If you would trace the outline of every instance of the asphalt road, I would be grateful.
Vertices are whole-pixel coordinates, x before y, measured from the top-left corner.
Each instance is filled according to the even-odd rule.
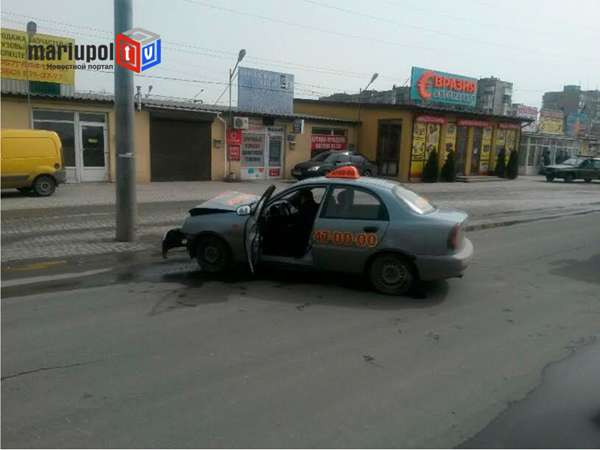
[[[544,380],[556,361],[574,362],[600,332],[600,217],[599,213],[468,233],[476,248],[476,257],[465,278],[424,285],[419,294],[408,298],[385,297],[371,292],[360,279],[276,272],[255,279],[241,273],[213,279],[194,270],[183,256],[164,262],[154,253],[126,254],[10,268],[2,292],[2,447],[450,447],[479,442],[495,447],[491,428],[537,394],[553,387]],[[586,447],[599,428],[562,426],[564,441],[574,447]],[[572,407],[572,420],[589,422],[597,378],[587,376],[575,385],[588,391],[585,411]],[[540,441],[530,429],[528,443],[542,442],[543,428],[538,430]],[[581,363],[576,372],[586,372],[591,367]],[[488,430],[486,441],[468,441],[482,436]]]

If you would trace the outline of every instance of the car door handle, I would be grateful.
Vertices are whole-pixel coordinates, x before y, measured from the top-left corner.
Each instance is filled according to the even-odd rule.
[[[367,226],[363,228],[364,232],[369,233],[373,233],[377,232],[379,228],[375,226]]]

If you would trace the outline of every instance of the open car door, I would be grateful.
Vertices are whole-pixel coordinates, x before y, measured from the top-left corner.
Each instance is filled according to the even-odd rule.
[[[259,200],[253,212],[246,223],[245,234],[245,245],[247,257],[251,272],[254,273],[260,251],[261,243],[262,239],[261,234],[262,215],[266,204],[277,187],[272,185],[268,187]]]

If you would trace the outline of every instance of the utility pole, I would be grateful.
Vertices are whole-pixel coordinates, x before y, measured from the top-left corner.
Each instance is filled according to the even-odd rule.
[[[30,53],[29,49],[32,40],[37,31],[37,24],[33,21],[29,21],[26,26],[27,36],[27,44],[25,50],[25,57],[27,85],[27,98],[29,121],[29,127],[33,130],[33,114],[31,102],[31,91],[29,70],[30,62]]]
[[[134,131],[133,127],[134,115],[134,97],[133,72],[115,64],[115,87],[116,163],[116,241],[129,242],[135,240],[135,229],[137,214],[135,174],[134,143]],[[132,28],[132,0],[114,0],[114,18],[115,36]]]
[[[367,90],[370,86],[378,77],[378,73],[374,73],[371,78],[369,82],[366,86],[364,90],[359,90],[358,105],[358,109],[357,120],[358,122],[356,132],[356,150],[361,151],[363,150],[359,146],[360,130],[362,126],[360,122],[361,118],[362,93]]]

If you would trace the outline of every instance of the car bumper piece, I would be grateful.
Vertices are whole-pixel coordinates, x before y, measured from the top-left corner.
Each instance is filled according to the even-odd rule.
[[[170,249],[178,247],[185,247],[187,243],[185,235],[182,233],[180,228],[175,228],[167,231],[164,235],[162,241],[162,254],[163,258],[167,259],[167,254]]]
[[[435,280],[458,277],[461,277],[468,266],[473,256],[474,250],[473,245],[469,239],[465,238],[464,244],[461,250],[456,253],[450,255],[436,256],[417,256],[415,263],[418,269],[421,280]]]

